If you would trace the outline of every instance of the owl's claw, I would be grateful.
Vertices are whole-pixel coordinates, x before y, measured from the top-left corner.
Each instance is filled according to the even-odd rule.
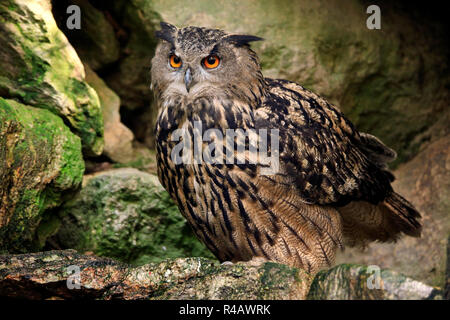
[[[229,261],[225,261],[221,263],[222,266],[233,265],[233,262]]]

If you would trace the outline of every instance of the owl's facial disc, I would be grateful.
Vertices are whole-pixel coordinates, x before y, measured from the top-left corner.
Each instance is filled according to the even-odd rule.
[[[224,95],[225,97],[234,88],[249,88],[245,92],[255,92],[254,87],[261,85],[262,76],[257,56],[249,47],[250,42],[262,39],[257,37],[245,35],[230,35],[220,30],[195,27],[188,27],[180,29],[168,24],[161,24],[162,29],[157,32],[157,37],[161,39],[152,62],[152,83],[155,91],[160,95],[161,99],[168,97],[181,96],[193,101],[199,97]],[[250,99],[254,97],[253,93],[249,95]]]

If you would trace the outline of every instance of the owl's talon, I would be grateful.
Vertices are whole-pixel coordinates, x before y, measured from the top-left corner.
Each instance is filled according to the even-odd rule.
[[[230,261],[225,261],[221,263],[222,266],[233,265],[234,263]]]

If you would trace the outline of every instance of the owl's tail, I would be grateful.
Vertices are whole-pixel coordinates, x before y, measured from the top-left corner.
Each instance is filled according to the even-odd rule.
[[[344,243],[349,246],[354,246],[365,247],[368,243],[373,241],[390,242],[396,241],[403,233],[413,237],[420,237],[422,227],[419,221],[421,216],[411,203],[393,191],[384,201],[376,205],[362,201],[352,202],[345,206],[338,209],[341,214],[343,222],[343,229]]]
[[[400,195],[398,193],[392,192],[392,194],[384,201],[382,205],[386,207],[393,216],[394,221],[400,229],[400,231],[410,236],[416,237],[420,237],[422,229],[421,223],[417,220],[421,218],[420,214],[412,204]]]

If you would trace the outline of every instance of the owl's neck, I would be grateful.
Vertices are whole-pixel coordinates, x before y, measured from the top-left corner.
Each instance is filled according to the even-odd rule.
[[[157,123],[160,129],[168,130],[170,131],[181,127],[186,121],[191,122],[200,121],[204,124],[204,128],[240,129],[254,128],[254,112],[260,105],[266,93],[266,84],[262,75],[253,81],[240,86],[236,85],[230,85],[220,92],[206,92],[205,94],[194,97],[181,95],[160,95],[158,100],[159,110]]]
[[[159,109],[157,124],[157,130],[165,130],[172,131],[181,127],[187,122],[193,123],[200,121],[203,125],[204,130],[211,128],[217,128],[221,130],[243,128],[254,128],[254,121],[253,117],[255,107],[251,106],[239,99],[233,98],[210,97],[206,96],[191,101],[180,99],[171,99],[163,102]]]

